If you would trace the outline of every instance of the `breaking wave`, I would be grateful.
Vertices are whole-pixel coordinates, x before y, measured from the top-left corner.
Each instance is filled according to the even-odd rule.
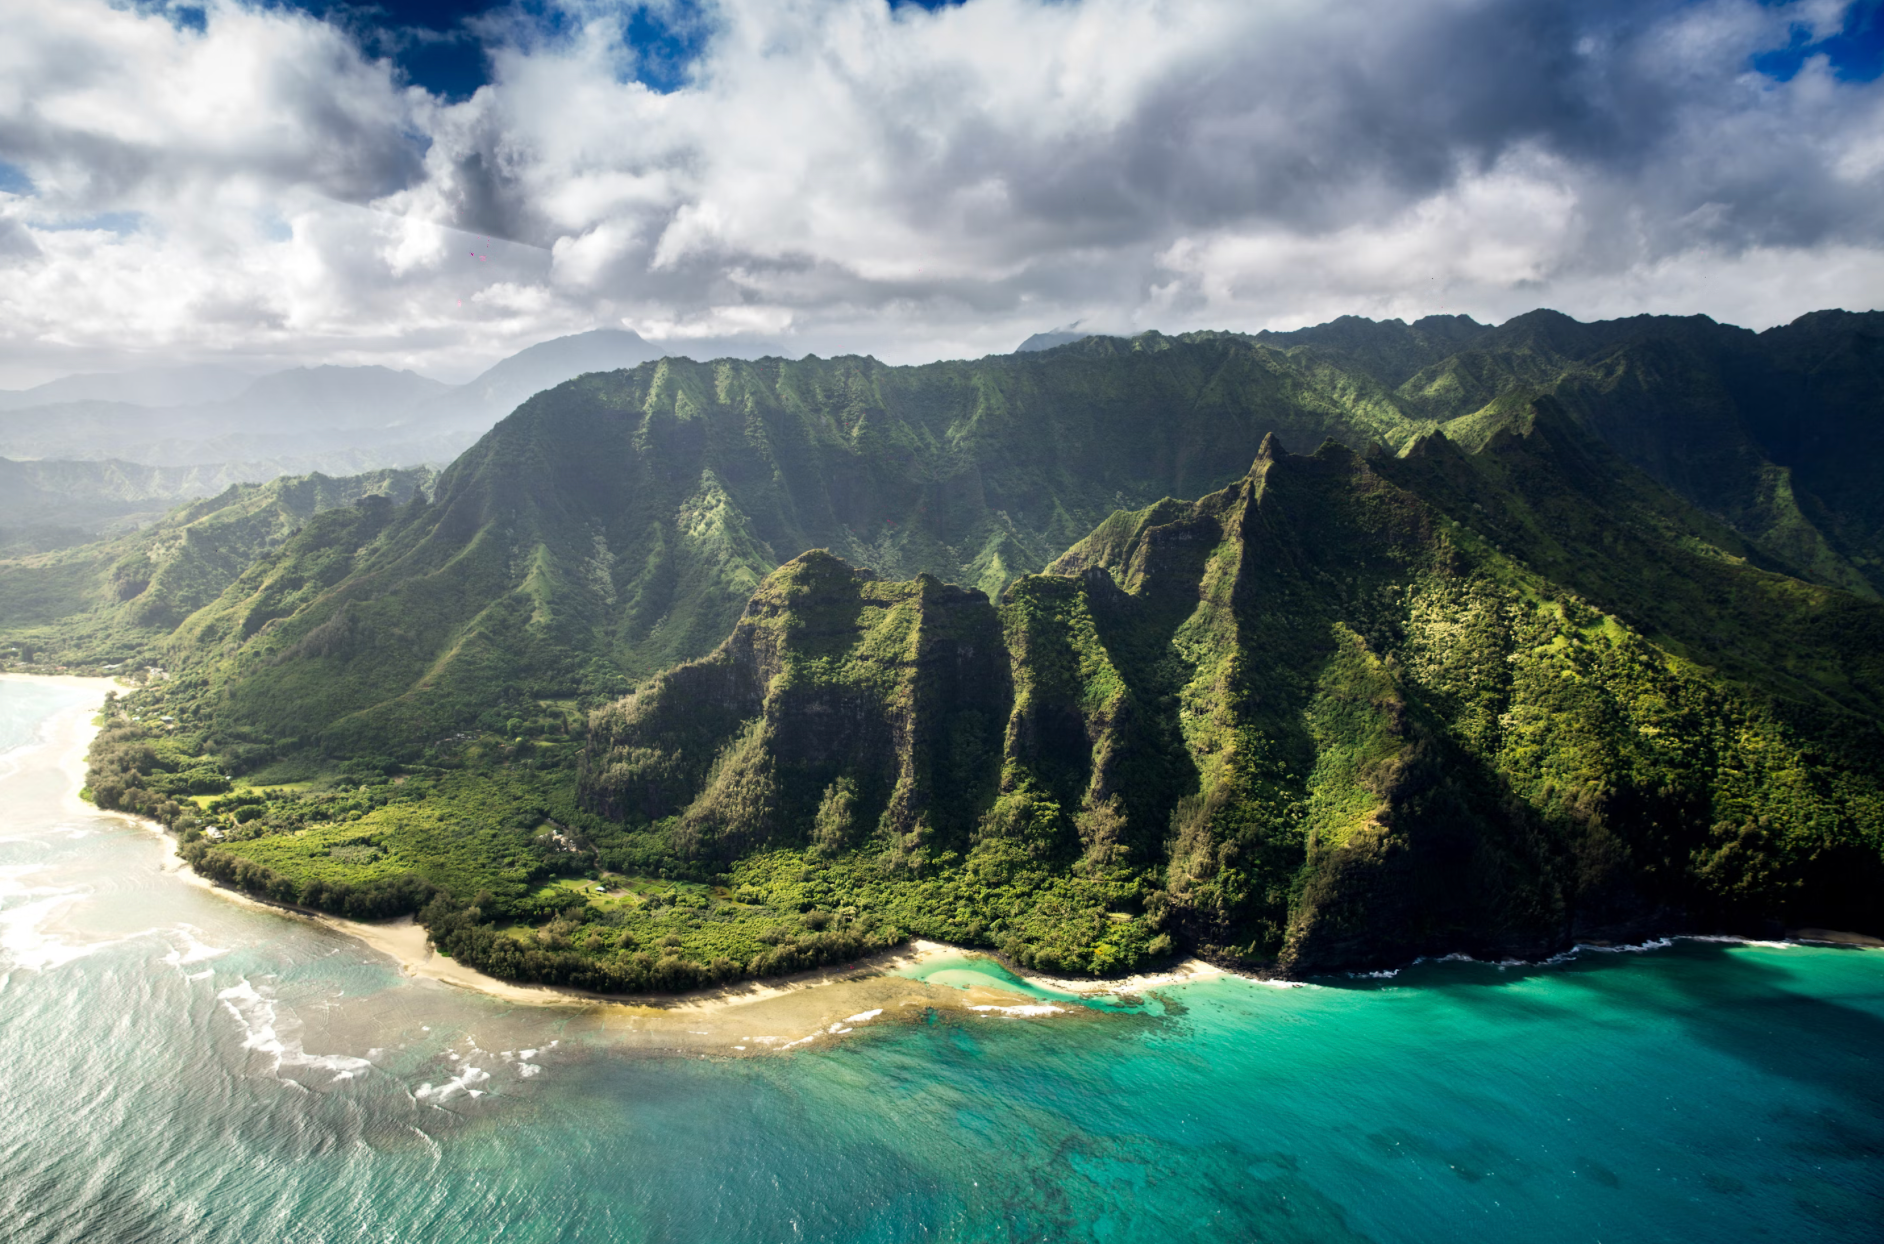
[[[242,1048],[272,1059],[271,1073],[281,1079],[283,1071],[303,1069],[333,1072],[329,1085],[352,1080],[374,1066],[369,1060],[340,1054],[311,1054],[305,1050],[298,1030],[301,1024],[290,1015],[284,1018],[277,1000],[259,990],[245,976],[238,984],[219,991],[217,998],[236,1021],[243,1034]]]

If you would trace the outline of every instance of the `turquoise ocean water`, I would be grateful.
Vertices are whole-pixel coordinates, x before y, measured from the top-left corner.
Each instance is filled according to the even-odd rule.
[[[70,805],[38,731],[51,713],[90,698],[76,689],[0,681],[0,1236],[10,1241],[1182,1241],[1875,1241],[1884,1233],[1884,952],[1686,941],[1642,953],[1583,953],[1549,966],[1424,963],[1388,978],[1342,979],[1288,989],[1225,978],[1160,991],[1137,1007],[1032,1017],[921,1011],[801,1049],[759,1057],[681,1056],[624,1047],[576,1012],[519,1007],[402,977],[391,963],[324,929],[226,901],[161,870],[162,843],[148,830]],[[935,969],[936,985],[983,983],[1000,969],[967,958]]]

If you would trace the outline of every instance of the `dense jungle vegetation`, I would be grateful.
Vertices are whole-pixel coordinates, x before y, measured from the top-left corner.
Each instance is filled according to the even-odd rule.
[[[419,913],[444,951],[499,975],[611,990],[666,989],[844,961],[916,934],[991,947],[1048,971],[1115,973],[1189,952],[1285,974],[1373,965],[1431,952],[1545,953],[1572,940],[1686,927],[1877,926],[1884,887],[1882,511],[1864,479],[1879,460],[1881,317],[1823,313],[1759,336],[1694,318],[1583,325],[1543,311],[1503,325],[1343,321],[1295,334],[1093,339],[1028,356],[899,369],[860,359],[659,364],[584,378],[532,398],[425,490],[316,508],[277,529],[205,604],[127,632],[109,600],[6,631],[17,659],[135,663],[145,683],[113,704],[93,757],[93,797],[164,819],[202,872],[281,901],[364,917]]]

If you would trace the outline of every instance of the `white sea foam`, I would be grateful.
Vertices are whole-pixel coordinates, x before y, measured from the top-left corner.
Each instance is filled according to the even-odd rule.
[[[1580,943],[1572,948],[1572,952],[1585,951],[1597,953],[1641,953],[1670,948],[1674,943],[1674,938],[1662,937],[1638,943],[1600,946],[1596,945]]]
[[[0,909],[0,957],[9,967],[46,972],[112,947],[163,931],[150,928],[120,937],[83,942],[67,941],[49,928],[72,907],[92,894],[91,887],[32,885],[25,879],[46,869],[40,865],[0,866],[0,903],[9,903]]]
[[[116,937],[74,942],[51,930],[70,909],[93,895],[91,887],[32,885],[26,878],[45,869],[37,864],[0,867],[0,902],[14,901],[0,909],[0,959],[10,967],[45,973],[111,948],[154,937],[166,938],[172,944],[162,961],[181,970],[188,979],[201,979],[184,968],[227,953],[227,949],[210,946],[196,937],[197,927],[187,924],[143,929]]]
[[[969,1010],[985,1013],[996,1013],[1014,1017],[1038,1017],[1064,1013],[1064,1008],[1048,1004],[1030,1004],[1007,1006],[983,1004],[968,1007]]]
[[[280,1015],[277,1000],[263,993],[244,976],[238,984],[220,991],[217,996],[227,1011],[235,1018],[243,1033],[242,1047],[273,1059],[272,1073],[279,1079],[283,1070],[304,1068],[334,1072],[329,1084],[336,1084],[358,1077],[373,1065],[368,1060],[339,1054],[316,1055],[307,1052],[298,1033],[299,1022]]]
[[[433,1168],[435,1171],[442,1158],[442,1149],[430,1135],[416,1126],[408,1125],[409,1129],[421,1138],[425,1143],[432,1157]]]
[[[542,1051],[533,1048],[519,1051],[514,1055],[508,1051],[504,1052],[499,1056],[507,1060],[514,1060],[513,1065],[519,1076],[525,1078],[536,1076],[544,1069],[540,1066],[529,1061]]]
[[[10,967],[45,972],[90,955],[112,942],[74,943],[46,931],[45,926],[73,904],[85,892],[80,890],[40,891],[42,896],[0,910],[0,954]]]
[[[164,956],[163,962],[172,966],[181,967],[207,961],[229,953],[229,949],[211,946],[201,941],[196,935],[200,930],[195,926],[185,923],[165,932],[174,943],[172,950]],[[194,975],[189,979],[198,979]]]
[[[1678,941],[1708,942],[1784,949],[1798,945],[1793,942],[1776,942],[1731,935],[1677,934],[1649,939],[1635,943],[1609,944],[1577,943],[1566,950],[1542,959],[1532,960],[1512,958],[1495,961],[1486,961],[1458,952],[1441,957],[1421,957],[1412,961],[1414,965],[1435,962],[1457,962],[1480,963],[1502,969],[1553,966],[1568,962],[1583,954],[1642,954],[1671,948]],[[1350,973],[1351,977],[1393,975],[1397,970],[1380,973]]]
[[[485,1092],[475,1086],[488,1082],[491,1078],[490,1074],[477,1067],[467,1065],[455,1076],[436,1086],[428,1082],[424,1083],[415,1091],[414,1096],[417,1100],[433,1105],[441,1105],[455,1096],[465,1094],[473,1098],[481,1097]]]
[[[869,1022],[884,1013],[880,1008],[866,1011],[849,1017],[840,1022],[852,1025]]]
[[[44,888],[25,885],[23,879],[37,873],[46,871],[46,866],[39,864],[16,864],[0,866],[0,898],[12,897],[35,892]]]

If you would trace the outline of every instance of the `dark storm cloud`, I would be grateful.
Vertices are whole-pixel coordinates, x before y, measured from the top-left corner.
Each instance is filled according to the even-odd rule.
[[[1696,309],[1769,322],[1797,299],[1864,299],[1884,235],[1884,95],[1860,45],[1875,3],[1621,0],[977,0],[933,7],[864,0],[541,0],[498,4],[280,5],[218,0],[196,30],[88,0],[0,14],[0,156],[28,192],[0,202],[17,271],[40,274],[31,296],[0,293],[0,332],[189,335],[194,314],[231,340],[246,316],[274,350],[301,335],[419,342],[520,340],[605,322],[678,335],[787,331],[806,343],[924,354],[1056,324],[1259,327],[1333,312],[1498,314],[1552,300],[1572,310]],[[136,238],[46,230],[115,210],[141,213]],[[448,49],[456,86],[414,71],[413,53]],[[536,260],[482,251],[481,237],[527,244]]]
[[[936,297],[1013,306],[1030,292],[1011,272],[947,273],[946,251],[968,250],[997,267],[1097,249],[1114,270],[1139,268],[1120,249],[1162,247],[1186,235],[1249,227],[1314,237],[1389,219],[1521,155],[1573,188],[1592,237],[1586,257],[1597,267],[1701,245],[1735,248],[1877,241],[1881,218],[1874,180],[1842,169],[1835,111],[1752,71],[1760,49],[1788,42],[1801,21],[1836,28],[1836,5],[1614,4],[1544,0],[1486,0],[1476,3],[1170,7],[1195,18],[1196,40],[1176,22],[1136,67],[1124,107],[1081,121],[1082,100],[1043,91],[1016,104],[990,82],[1002,73],[1052,72],[1055,57],[914,47],[949,19],[973,20],[977,6],[1019,15],[1035,5],[986,3],[935,19],[880,23],[866,32],[889,47],[881,65],[857,60],[838,6],[798,6],[788,18],[834,36],[729,37],[707,51],[698,98],[667,117],[666,145],[624,137],[615,167],[639,175],[663,165],[685,171],[669,199],[634,204],[635,238],[616,247],[599,286],[689,301],[675,279],[695,273],[797,274],[771,284],[859,301]],[[840,238],[806,238],[783,222],[689,237],[686,262],[658,260],[657,240],[687,233],[689,211],[716,208],[750,167],[761,175],[778,145],[807,147],[804,192],[817,197],[853,180],[860,206],[936,246],[938,272],[927,280],[880,276],[846,259]],[[543,189],[575,174],[501,124],[478,127],[475,147],[457,160],[454,224],[544,240]],[[777,126],[765,115],[775,102],[748,85],[790,62],[789,89],[822,89],[850,147],[818,157],[818,136]],[[728,28],[782,24],[751,6],[726,6]],[[1029,109],[1073,117],[1072,123],[1035,124]],[[1876,88],[1848,91],[1848,104],[1876,104]],[[591,221],[548,223],[572,237]],[[593,131],[598,119],[569,115],[573,128]],[[711,301],[713,290],[697,283],[691,302]]]

